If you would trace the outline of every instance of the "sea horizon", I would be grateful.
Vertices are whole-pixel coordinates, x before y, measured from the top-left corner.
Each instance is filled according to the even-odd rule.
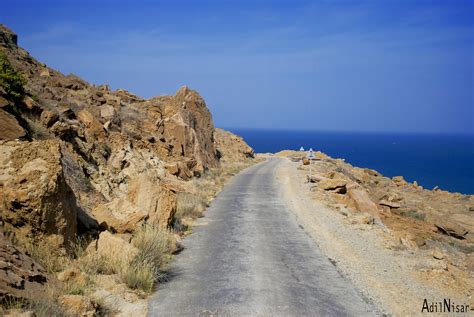
[[[426,189],[431,189],[437,186],[441,189],[470,195],[474,194],[474,169],[471,164],[474,160],[474,134],[449,133],[411,132],[331,131],[317,130],[305,130],[230,128],[224,128],[239,135],[258,153],[274,153],[284,150],[298,150],[303,146],[305,150],[321,151],[335,158],[340,158],[355,166],[373,169],[388,177],[403,176],[406,180],[411,182],[415,181]]]

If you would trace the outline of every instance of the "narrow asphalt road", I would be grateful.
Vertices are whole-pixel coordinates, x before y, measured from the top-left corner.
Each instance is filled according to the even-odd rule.
[[[298,224],[295,217],[281,198],[275,171],[281,159],[275,158],[250,168],[236,176],[215,199],[202,218],[197,221],[192,234],[184,240],[185,248],[176,258],[171,268],[169,281],[161,284],[149,303],[148,316],[357,316],[375,315],[373,308],[368,304],[349,282],[340,275],[337,270]]]

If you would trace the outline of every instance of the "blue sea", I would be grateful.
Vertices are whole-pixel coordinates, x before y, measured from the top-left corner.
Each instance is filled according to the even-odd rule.
[[[335,158],[343,158],[349,163],[355,166],[374,169],[386,176],[391,177],[401,175],[408,181],[412,182],[416,180],[422,186],[429,189],[438,186],[442,189],[465,194],[474,194],[474,135],[448,135],[404,134],[324,132],[231,129],[229,130],[243,137],[248,144],[253,147],[256,152],[276,152],[286,149],[298,150],[302,145],[306,150],[312,147],[314,151],[319,150]]]

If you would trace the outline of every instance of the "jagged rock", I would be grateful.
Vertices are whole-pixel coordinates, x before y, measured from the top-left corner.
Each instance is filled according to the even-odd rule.
[[[17,34],[16,34],[6,27],[5,25],[1,24],[0,25],[0,44],[2,44],[5,46],[17,46],[17,41],[18,39]]]
[[[0,95],[0,108],[3,108],[9,105],[10,105],[9,101]]]
[[[15,298],[19,299],[35,297],[39,297],[45,292],[48,279],[46,272],[41,266],[21,250],[12,245],[4,236],[0,231],[0,301],[10,300]]]
[[[30,142],[6,142],[0,143],[0,187],[4,191],[0,198],[0,208],[2,219],[16,227],[26,226],[32,229],[34,233],[59,234],[64,237],[65,242],[72,241],[77,231],[77,208],[75,196],[65,181],[61,160],[60,142],[54,140]]]
[[[205,102],[197,92],[184,86],[179,89],[174,97],[170,98],[163,103],[163,114],[167,117],[161,122],[162,135],[172,146],[172,152],[174,156],[192,158],[197,161],[194,170],[200,173],[206,168],[216,166],[218,161],[214,140],[214,129],[210,113],[206,106]]]
[[[319,185],[322,189],[327,190],[336,190],[340,188],[345,188],[348,183],[348,181],[343,179],[331,179],[325,178],[327,179],[322,179],[319,183]]]
[[[403,176],[396,176],[392,178],[392,180],[397,186],[406,185],[407,183],[405,179],[404,180]]]
[[[78,120],[84,124],[88,133],[90,133],[92,139],[104,140],[106,136],[106,132],[103,126],[102,125],[89,111],[85,110],[81,110],[77,115]]]
[[[319,175],[311,175],[311,178],[308,174],[307,178],[308,182],[315,183],[322,181],[328,179],[324,177]]]
[[[353,201],[358,211],[366,212],[373,216],[377,223],[381,223],[377,206],[370,198],[366,191],[356,186],[347,186],[347,191],[348,195]]]
[[[0,140],[12,140],[19,139],[25,136],[26,132],[20,125],[15,117],[11,114],[1,109],[0,110]]]
[[[451,220],[441,217],[430,217],[429,220],[431,222],[435,225],[439,232],[457,239],[465,239],[466,237],[469,232],[470,231],[459,224]]]
[[[52,126],[59,118],[59,117],[58,113],[47,110],[43,110],[42,114],[41,112],[40,120],[43,126],[47,127],[48,128]]]
[[[223,159],[230,158],[254,158],[254,151],[241,137],[234,134],[228,131],[222,129],[216,128],[214,136],[215,140],[216,147],[221,154]]]
[[[112,120],[115,116],[116,115],[114,107],[109,105],[102,105],[104,106],[100,106],[100,113],[103,118],[107,120]]]

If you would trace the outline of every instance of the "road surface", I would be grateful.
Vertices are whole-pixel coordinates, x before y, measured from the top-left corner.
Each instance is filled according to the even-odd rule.
[[[283,159],[273,158],[250,168],[235,176],[213,202],[203,217],[197,221],[192,234],[184,240],[185,249],[177,256],[171,267],[169,281],[160,284],[157,291],[150,300],[148,312],[149,316],[356,316],[375,315],[373,307],[365,301],[350,282],[342,277],[334,266],[305,232],[281,197],[275,170]]]

